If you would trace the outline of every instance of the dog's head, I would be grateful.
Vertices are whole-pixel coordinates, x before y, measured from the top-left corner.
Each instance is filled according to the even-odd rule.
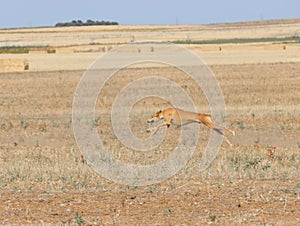
[[[149,123],[154,123],[152,122],[157,121],[163,119],[163,117],[162,110],[161,110],[157,112],[151,116],[151,118],[146,121]]]

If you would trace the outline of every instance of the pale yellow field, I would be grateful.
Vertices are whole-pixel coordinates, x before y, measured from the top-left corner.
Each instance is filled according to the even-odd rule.
[[[300,35],[300,19],[293,19],[293,20],[271,21],[252,23],[246,23],[206,25],[179,25],[157,26],[105,26],[79,27],[57,28],[22,29],[9,29],[0,31],[0,46],[9,46],[13,45],[20,46],[29,46],[47,45],[56,47],[71,46],[80,46],[100,43],[103,44],[117,44],[132,41],[133,37],[135,42],[158,41],[195,40],[201,40],[243,38],[278,37],[287,37]]]
[[[298,36],[300,35],[300,20],[295,19],[293,20],[274,21],[251,23],[245,23],[214,25],[143,26],[120,26],[52,28],[24,29],[16,29],[0,30],[0,47],[9,46],[47,46],[56,50],[58,54],[50,54],[42,53],[37,51],[30,54],[19,54],[15,55],[7,54],[0,54],[0,59],[23,58],[27,59],[29,63],[29,70],[35,71],[76,70],[85,70],[106,51],[132,41],[139,42],[153,42],[187,40],[195,41],[204,40],[225,39],[274,37],[279,38]],[[234,44],[212,45],[185,45],[185,47],[196,53],[209,65],[222,64],[268,63],[277,62],[300,62],[300,44],[290,43],[283,44],[269,43],[257,44]]]

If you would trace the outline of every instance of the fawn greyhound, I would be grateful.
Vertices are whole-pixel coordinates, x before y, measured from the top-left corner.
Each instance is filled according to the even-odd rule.
[[[235,137],[235,132],[227,128],[219,126],[214,123],[211,115],[209,114],[202,114],[191,112],[190,112],[175,108],[166,108],[168,109],[161,110],[152,115],[150,119],[147,120],[148,123],[152,123],[155,121],[164,120],[163,123],[159,124],[158,126],[154,128],[154,132],[150,129],[147,130],[149,133],[150,131],[153,136],[161,127],[165,126],[169,127],[171,123],[180,126],[190,123],[194,122],[201,123],[208,127],[209,128],[214,130],[223,135],[225,139],[228,144],[232,145],[225,135],[223,131],[225,130],[232,133]]]

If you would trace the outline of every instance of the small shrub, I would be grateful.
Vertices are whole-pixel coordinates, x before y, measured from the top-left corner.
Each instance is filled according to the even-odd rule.
[[[211,215],[210,218],[211,221],[215,221],[216,219],[216,215]]]

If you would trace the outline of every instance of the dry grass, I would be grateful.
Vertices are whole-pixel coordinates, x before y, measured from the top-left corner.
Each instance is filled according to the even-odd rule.
[[[16,73],[2,74],[0,86],[1,97],[0,112],[1,139],[0,154],[0,182],[2,210],[0,218],[5,223],[37,223],[42,221],[46,223],[76,223],[76,211],[89,224],[104,223],[140,222],[147,223],[185,223],[190,224],[215,222],[220,224],[251,222],[255,224],[266,222],[297,224],[298,206],[300,193],[299,168],[299,112],[298,102],[300,64],[258,64],[256,65],[243,65],[213,66],[212,69],[220,82],[228,109],[227,125],[237,131],[237,137],[230,137],[235,147],[230,147],[224,143],[217,158],[208,170],[199,173],[199,162],[204,152],[209,133],[205,128],[201,128],[199,144],[191,160],[177,175],[158,184],[146,187],[130,187],[116,184],[97,175],[85,161],[77,147],[73,135],[71,121],[72,100],[75,89],[83,71],[43,72]],[[192,81],[178,70],[166,67],[145,69],[137,68],[123,69],[108,82],[97,102],[97,111],[99,134],[105,141],[105,145],[115,157],[132,164],[152,164],[166,158],[178,134],[177,129],[171,128],[163,148],[145,153],[138,153],[123,147],[117,142],[108,120],[110,107],[115,95],[126,83],[145,75],[166,75],[175,80],[189,93],[199,108],[199,112],[207,112],[207,103],[203,94],[196,92]],[[147,99],[144,103],[139,101],[132,112],[131,124],[133,132],[146,137],[144,121],[153,111],[168,104],[156,99]],[[133,112],[141,113],[138,118]],[[277,216],[268,217],[271,213]]]
[[[215,46],[188,46],[211,64],[211,68],[219,82],[225,99],[227,110],[226,122],[228,127],[236,131],[237,137],[228,136],[235,146],[231,147],[224,142],[217,157],[208,170],[199,172],[199,163],[203,155],[210,133],[208,129],[201,127],[199,140],[195,153],[183,169],[173,177],[160,183],[145,187],[139,187],[116,184],[98,175],[86,162],[76,144],[72,126],[72,104],[76,86],[84,72],[91,62],[98,57],[98,53],[70,53],[66,52],[58,54],[28,54],[31,69],[37,71],[1,73],[0,84],[0,224],[63,224],[74,225],[83,220],[87,225],[112,224],[150,224],[167,225],[184,224],[188,225],[205,224],[250,224],[299,225],[300,182],[299,178],[300,156],[300,126],[300,110],[299,106],[300,80],[299,45],[286,45],[286,49],[281,49],[282,45],[272,45],[275,49],[259,44],[255,45],[223,45],[221,51]],[[101,138],[114,157],[131,164],[144,165],[153,164],[167,158],[174,147],[180,131],[171,126],[163,144],[155,150],[141,153],[125,148],[116,138],[112,129],[110,120],[110,109],[115,97],[125,85],[136,79],[146,76],[163,76],[173,80],[183,88],[194,101],[199,112],[209,112],[208,104],[204,95],[190,78],[175,68],[149,66],[122,69],[107,82],[97,100],[95,125]],[[74,28],[47,28],[35,30],[9,30],[1,31],[0,39],[11,39],[23,35],[22,44],[26,44],[33,35],[47,35],[57,46],[66,45],[67,37],[71,37],[79,48],[89,48],[90,37],[102,33],[104,41],[115,35],[111,42],[118,40],[126,41],[126,37],[117,37],[116,34],[129,31],[135,34],[135,40],[152,40],[159,35],[160,40],[167,39],[171,36],[178,39],[193,31],[194,37],[200,36],[205,40],[217,34],[229,38],[238,35],[248,37],[264,36],[270,32],[276,36],[284,37],[298,29],[299,23],[295,22],[279,25],[273,23],[265,24],[256,23],[247,25],[241,24],[228,25],[147,27],[108,27],[100,31],[95,28],[83,28],[79,31]],[[135,104],[130,115],[130,123],[133,133],[142,138],[147,137],[145,120],[156,110],[170,105],[159,98],[148,98]],[[37,38],[35,44],[40,45],[46,40]],[[79,35],[87,35],[80,39],[74,38],[74,32]],[[25,58],[22,54],[12,58]],[[101,46],[92,45],[96,50]]]

